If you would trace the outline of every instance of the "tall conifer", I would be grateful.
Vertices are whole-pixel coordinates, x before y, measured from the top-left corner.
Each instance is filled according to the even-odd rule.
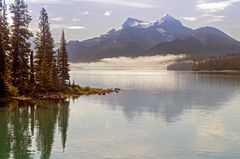
[[[30,83],[33,84],[35,83],[34,72],[34,58],[33,51],[31,51],[30,58]]]
[[[35,43],[36,45],[36,62],[35,60],[36,65],[35,69],[36,73],[36,79],[40,86],[46,88],[53,87],[55,83],[56,75],[57,77],[56,68],[56,63],[54,47],[54,42],[51,31],[50,30],[50,25],[48,15],[45,8],[41,8],[39,20],[40,20],[38,27],[39,25],[39,32],[37,32]]]
[[[6,76],[8,71],[7,70],[7,66],[6,68],[7,60],[6,62],[7,57],[6,52],[10,49],[6,46],[8,46],[8,38],[9,36],[7,30],[8,32],[6,19],[5,14],[6,16],[6,9],[5,1],[3,2],[0,0],[0,35],[0,97],[5,97],[7,95]],[[5,37],[6,36],[8,37]]]
[[[7,88],[6,86],[4,76],[5,78],[5,54],[3,49],[2,40],[0,36],[0,98],[3,97],[5,97],[7,93]]]
[[[62,31],[62,36],[60,42],[60,46],[58,54],[58,74],[61,84],[65,84],[68,83],[68,82],[70,78],[69,71],[70,71],[69,66],[68,60],[68,56],[67,47],[66,49],[67,44],[65,38],[65,34],[63,29]]]
[[[25,0],[14,0],[13,4],[10,5],[10,11],[13,15],[12,17],[13,23],[11,27],[12,33],[11,40],[12,50],[10,54],[10,56],[12,63],[12,69],[13,85],[17,87],[22,91],[28,87],[29,81],[30,70],[29,69],[29,56],[31,51],[30,48],[31,44],[28,42],[32,34],[29,30],[29,25],[32,19],[30,15],[29,14],[28,5],[23,1]]]
[[[4,53],[5,63],[5,73],[4,78],[6,82],[10,83],[11,77],[10,69],[11,67],[10,63],[9,54],[11,50],[10,43],[10,32],[7,20],[7,7],[5,1],[0,0],[0,28],[1,32],[0,32],[2,47]]]
[[[5,1],[6,0],[0,0],[0,28],[2,36],[2,40],[3,50],[5,50],[8,54],[11,49],[10,44],[10,33],[9,24],[7,20],[7,7]]]

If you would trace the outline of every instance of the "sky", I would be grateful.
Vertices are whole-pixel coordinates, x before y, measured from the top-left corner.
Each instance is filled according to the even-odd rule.
[[[28,4],[33,20],[30,27],[34,33],[38,30],[37,26],[38,22],[39,13],[42,7],[46,8],[50,18],[51,28],[55,40],[58,41],[60,38],[61,28],[65,29],[67,41],[72,40],[80,40],[80,41],[99,36],[107,32],[112,29],[120,29],[122,24],[129,17],[137,18],[146,21],[155,21],[161,18],[166,13],[167,13],[179,20],[185,25],[194,29],[205,26],[213,26],[223,31],[234,38],[240,41],[240,0],[25,0]],[[5,0],[9,5],[14,0]]]

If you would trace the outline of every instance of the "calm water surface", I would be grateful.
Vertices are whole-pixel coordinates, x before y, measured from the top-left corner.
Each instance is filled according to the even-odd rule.
[[[15,159],[39,158],[46,159],[50,158],[57,159],[69,158],[94,159],[240,159],[240,77],[227,75],[200,75],[191,73],[171,72],[156,70],[143,70],[145,71],[133,70],[126,71],[120,70],[84,70],[78,71],[74,70],[71,74],[76,83],[86,86],[100,87],[107,88],[117,87],[126,90],[118,94],[114,94],[103,96],[96,96],[82,97],[77,99],[55,103],[43,103],[35,105],[20,103],[10,103],[8,108],[0,108],[0,159],[17,158]]]

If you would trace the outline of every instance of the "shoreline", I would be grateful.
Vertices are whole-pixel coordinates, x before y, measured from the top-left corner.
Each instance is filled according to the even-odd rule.
[[[56,91],[49,91],[41,92],[37,91],[21,95],[5,97],[6,98],[0,98],[0,102],[22,101],[48,101],[61,100],[65,100],[68,98],[78,98],[81,96],[100,95],[105,95],[113,93],[118,93],[123,90],[116,88],[105,89],[99,88],[84,87],[76,86],[70,86],[72,87],[68,87],[68,90]]]
[[[212,74],[215,75],[213,74],[218,75],[233,76],[240,76],[240,71],[230,70],[226,70],[218,71],[214,70],[212,71],[205,70],[201,71],[193,71],[193,73],[199,74],[203,74],[210,75]]]
[[[173,72],[182,72],[197,73],[220,73],[225,74],[223,73],[227,74],[231,74],[240,75],[240,69],[239,71],[237,70],[202,70],[198,71],[190,70],[168,70],[166,71]]]

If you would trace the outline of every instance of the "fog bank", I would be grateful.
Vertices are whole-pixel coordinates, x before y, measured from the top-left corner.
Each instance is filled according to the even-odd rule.
[[[72,69],[83,68],[90,68],[95,69],[99,68],[116,69],[114,68],[120,69],[139,68],[143,68],[162,69],[166,69],[167,66],[172,62],[186,58],[186,55],[182,54],[180,55],[171,55],[159,56],[161,55],[153,56],[149,56],[133,58],[126,57],[110,58],[105,58],[99,61],[100,62],[81,63],[71,63],[71,67]]]

